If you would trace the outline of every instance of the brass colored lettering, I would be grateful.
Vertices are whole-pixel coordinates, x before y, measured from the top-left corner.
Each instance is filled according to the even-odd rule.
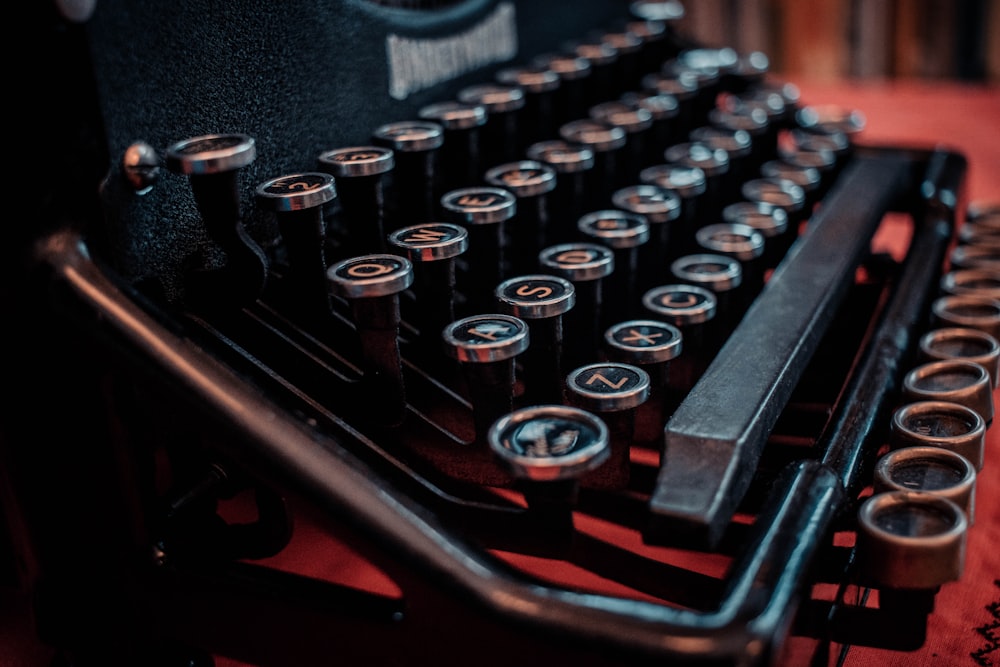
[[[587,385],[591,385],[596,382],[600,382],[616,390],[621,388],[628,380],[627,376],[623,377],[616,383],[610,380],[600,372],[595,372],[586,382]]]
[[[358,278],[366,278],[391,273],[395,268],[384,264],[372,263],[362,263],[348,267],[347,270],[348,275]]]
[[[662,337],[663,333],[648,334],[644,334],[634,329],[629,329],[629,335],[623,337],[622,342],[631,343],[641,342],[648,345],[652,345],[656,344],[656,339]]]
[[[530,285],[521,285],[516,290],[516,294],[521,297],[529,297],[533,296],[543,300],[548,297],[553,293],[553,289],[549,287],[541,285],[532,286]]]

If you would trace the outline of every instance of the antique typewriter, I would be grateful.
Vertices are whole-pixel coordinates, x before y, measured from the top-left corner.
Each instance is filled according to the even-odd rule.
[[[142,3],[106,0],[41,7],[26,25],[35,47],[61,64],[23,109],[47,125],[30,157],[40,178],[27,224],[16,225],[4,296],[10,350],[32,362],[8,367],[4,474],[12,564],[30,590],[38,635],[69,664],[208,665],[220,657],[257,665],[388,664],[777,665],[790,645],[806,645],[813,665],[834,662],[842,645],[912,650],[923,644],[937,589],[960,577],[975,477],[996,378],[996,302],[976,294],[974,238],[956,230],[995,227],[964,212],[964,156],[946,149],[863,145],[861,112],[812,107],[770,71],[766,54],[699,43],[683,34],[684,7],[675,1],[359,0]],[[888,225],[908,241],[898,257],[872,245]]]

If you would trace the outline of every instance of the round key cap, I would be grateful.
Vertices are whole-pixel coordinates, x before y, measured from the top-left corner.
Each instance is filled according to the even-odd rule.
[[[1000,300],[1000,273],[993,270],[981,268],[951,270],[942,276],[940,283],[942,293],[952,295],[965,295],[980,296]]]
[[[445,191],[475,185],[478,181],[483,170],[483,158],[481,142],[481,128],[486,124],[487,116],[485,107],[479,104],[468,104],[455,100],[430,104],[420,108],[417,113],[421,119],[438,123],[443,128],[445,140],[441,149],[441,189]]]
[[[287,266],[285,270],[287,303],[305,317],[324,322],[330,316],[331,306],[326,278],[327,264],[325,254],[325,227],[322,208],[337,197],[334,179],[329,173],[309,172],[282,176],[267,181],[259,185],[256,191],[257,198],[261,205],[275,212],[286,255]]]
[[[679,103],[674,95],[643,90],[637,90],[624,93],[620,99],[625,104],[631,107],[642,108],[649,112],[652,120],[652,126],[643,159],[643,166],[649,166],[657,163],[664,150],[670,145],[680,140],[676,120],[679,114]]]
[[[477,442],[484,442],[490,427],[497,419],[513,410],[515,387],[515,358],[529,347],[529,329],[525,321],[513,316],[501,314],[482,314],[460,319],[446,326],[443,332],[445,352],[461,364],[466,380],[466,385],[473,407],[473,414]]]
[[[559,136],[565,141],[582,145],[593,151],[595,158],[595,165],[589,174],[592,178],[588,186],[588,208],[593,209],[602,206],[607,200],[613,190],[622,185],[620,173],[623,147],[627,144],[625,130],[588,118],[570,121],[559,127]]]
[[[959,579],[963,570],[968,522],[960,507],[950,500],[927,493],[904,491],[893,491],[872,496],[862,504],[858,514],[858,566],[866,580],[877,586],[895,589],[934,589],[945,583]]]
[[[587,91],[593,69],[589,60],[571,52],[550,52],[540,54],[531,60],[534,65],[550,70],[559,77],[560,84],[554,95],[554,110],[556,121],[560,124],[578,116],[580,110],[586,108],[588,98]]]
[[[983,463],[986,424],[981,415],[967,406],[945,401],[919,401],[904,404],[894,412],[891,422],[889,441],[893,449],[911,446],[935,446],[957,452],[970,461],[977,470],[981,470]]]
[[[439,182],[439,153],[444,141],[444,130],[438,123],[420,120],[407,120],[381,125],[373,132],[372,141],[377,145],[391,149],[394,154],[395,166],[386,204],[387,230],[393,230],[406,225],[432,221],[436,216],[439,197],[442,191]]]
[[[736,224],[744,224],[758,231],[763,236],[765,244],[762,262],[767,269],[774,268],[781,259],[778,243],[776,239],[785,233],[788,223],[787,213],[784,209],[765,202],[757,202],[743,201],[730,204],[724,208],[722,214],[724,222]]]
[[[956,359],[924,363],[911,370],[903,377],[902,392],[905,399],[911,401],[948,401],[960,404],[975,410],[983,419],[988,427],[992,421],[994,413],[991,381],[987,372],[982,366],[971,361]]]
[[[618,183],[622,186],[634,182],[640,169],[658,160],[657,156],[648,155],[647,149],[651,141],[653,118],[651,113],[640,106],[633,106],[619,100],[611,100],[592,105],[587,112],[590,118],[614,127],[620,128],[624,131],[626,140],[619,163]]]
[[[668,284],[648,290],[643,296],[643,306],[654,319],[671,324],[681,330],[684,352],[671,362],[669,384],[674,402],[692,388],[715,354],[710,344],[713,339],[705,333],[716,314],[717,298],[713,292],[697,285],[677,284]]]
[[[974,508],[976,471],[972,463],[956,452],[940,448],[914,446],[891,451],[880,458],[876,465],[873,486],[875,494],[890,491],[916,491],[929,493],[949,499],[963,509],[970,526],[974,523]]]
[[[640,320],[636,319],[618,323],[608,328],[605,334],[605,348],[609,356],[619,361],[642,366],[649,374],[654,387],[665,386],[667,379],[667,363],[678,356],[682,349],[682,333],[678,328],[670,324],[653,320]]]
[[[990,377],[993,389],[997,388],[1000,375],[1000,342],[984,331],[965,327],[945,327],[932,330],[924,334],[919,341],[919,350],[924,361],[935,361],[951,359],[963,359],[980,364]]]
[[[696,232],[696,241],[705,252],[725,256],[737,260],[740,264],[742,277],[733,305],[742,315],[750,305],[764,285],[765,267],[763,256],[765,248],[763,235],[751,226],[736,223],[717,223],[704,226]]]
[[[667,262],[689,253],[696,252],[695,232],[704,222],[706,218],[703,214],[701,202],[707,197],[707,181],[704,173],[700,168],[673,163],[655,165],[643,169],[638,176],[641,183],[655,185],[674,192],[680,198],[681,210],[678,220],[673,224],[677,231],[672,235],[674,240],[670,245],[667,254],[663,259]]]
[[[665,282],[669,278],[668,263],[664,261],[669,255],[673,239],[678,232],[675,228],[681,216],[681,198],[675,191],[654,184],[641,184],[621,188],[612,194],[612,205],[627,212],[644,217],[650,228],[650,240],[639,247],[637,261],[639,274],[636,279],[637,288],[640,292]]]
[[[464,87],[456,93],[458,101],[468,104],[482,106],[486,112],[486,121],[482,128],[481,145],[484,164],[492,164],[515,160],[519,154],[517,141],[520,133],[521,111],[525,105],[525,95],[522,89],[514,85],[494,83],[481,83]]]
[[[547,67],[535,65],[526,65],[501,68],[494,77],[498,83],[519,87],[524,93],[525,105],[522,111],[521,136],[519,148],[523,148],[535,142],[553,137],[558,126],[562,121],[558,117],[558,108],[557,92],[561,85],[559,75]]]
[[[979,329],[1000,340],[1000,300],[974,295],[947,295],[936,298],[931,304],[932,320],[935,326],[953,327],[955,326]]]
[[[703,221],[717,220],[720,216],[722,207],[735,200],[735,193],[726,193],[726,176],[731,168],[728,154],[720,148],[714,148],[703,142],[691,141],[673,145],[664,151],[665,162],[700,168],[706,179],[706,195],[700,202],[700,213]]]
[[[399,341],[400,309],[398,294],[409,287],[413,280],[412,264],[403,257],[387,254],[372,254],[347,259],[332,265],[328,270],[327,275],[331,292],[349,302],[361,349],[364,391],[369,420],[380,425],[397,426],[403,421],[406,405]]]
[[[209,236],[226,253],[227,261],[223,270],[202,272],[192,275],[186,298],[215,306],[242,305],[258,297],[263,291],[267,280],[269,264],[266,254],[247,232],[243,225],[238,178],[240,170],[254,162],[257,154],[254,138],[244,134],[210,134],[183,140],[170,146],[165,153],[166,165],[171,171],[188,176],[193,195]]]
[[[516,478],[538,482],[580,479],[582,475],[595,469],[606,461],[609,455],[609,435],[607,427],[600,418],[584,410],[567,406],[545,405],[523,408],[502,417],[489,429],[489,447]]]
[[[511,252],[507,254],[511,274],[534,272],[537,268],[537,254],[547,244],[551,216],[549,196],[556,186],[556,173],[553,168],[541,162],[529,160],[523,160],[498,165],[488,170],[484,178],[487,184],[510,191],[517,199],[517,213],[505,223],[511,246]]]
[[[575,305],[575,289],[572,283],[560,277],[541,274],[530,274],[507,279],[496,288],[496,295],[501,311],[527,321],[531,343],[524,356],[524,402],[528,404],[561,402],[563,383],[563,316]]]
[[[717,305],[715,324],[711,330],[715,341],[709,345],[714,348],[730,333],[742,316],[736,301],[737,290],[742,283],[742,267],[738,260],[715,253],[699,253],[680,257],[671,264],[671,272],[678,281],[703,287],[710,290],[716,295]]]
[[[391,171],[395,166],[394,152],[390,149],[378,146],[354,146],[334,149],[321,153],[318,159],[320,169],[329,173],[337,179],[340,212],[338,217],[344,238],[340,256],[345,257],[385,251],[385,224],[383,175]]]
[[[570,242],[576,237],[576,221],[584,213],[588,195],[587,189],[589,182],[588,172],[594,168],[594,154],[591,148],[559,139],[533,143],[527,150],[527,157],[532,160],[546,164],[556,172],[556,186],[549,196],[549,206],[550,220],[547,235],[546,245]]]
[[[517,210],[517,200],[514,194],[505,189],[487,186],[478,186],[450,191],[441,198],[441,207],[452,223],[462,226],[469,232],[469,246],[466,254],[467,270],[458,277],[459,288],[466,298],[466,307],[470,313],[490,312],[493,304],[493,290],[506,276],[508,269],[506,257],[506,223],[513,218]]]
[[[565,360],[568,366],[575,367],[595,359],[600,341],[603,319],[602,310],[605,298],[604,281],[614,270],[614,255],[611,249],[603,245],[586,243],[570,243],[551,246],[539,253],[539,263],[542,271],[565,278],[573,284],[576,292],[576,305],[567,315],[564,322],[565,338]]]
[[[416,323],[421,343],[426,350],[433,346],[434,351],[438,351],[440,331],[449,323],[455,320],[456,276],[455,260],[468,249],[468,233],[464,227],[448,223],[430,222],[401,228],[391,233],[388,238],[389,246],[410,260],[414,268],[413,290],[415,298],[412,304],[413,319]]]
[[[585,214],[578,220],[578,228],[585,239],[607,246],[614,254],[614,270],[605,283],[605,289],[610,298],[602,309],[604,326],[627,317],[638,306],[638,277],[639,249],[649,241],[650,225],[644,216],[615,209],[605,209]]]
[[[566,398],[568,403],[596,414],[609,426],[611,457],[601,469],[599,474],[590,476],[584,480],[584,485],[593,488],[626,488],[630,477],[630,450],[635,438],[637,408],[648,400],[650,392],[650,382],[647,372],[634,365],[612,362],[600,362],[575,369],[566,377]]]

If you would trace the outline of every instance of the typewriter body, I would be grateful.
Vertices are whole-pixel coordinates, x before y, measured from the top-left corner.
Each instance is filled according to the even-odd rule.
[[[62,55],[63,73],[39,100],[66,115],[38,162],[55,159],[69,177],[43,189],[39,214],[15,243],[12,340],[32,361],[32,371],[10,370],[19,389],[4,420],[10,532],[41,637],[74,664],[210,664],[213,655],[257,665],[387,664],[776,665],[789,644],[807,642],[816,665],[836,659],[832,646],[856,644],[908,651],[921,645],[937,587],[956,575],[958,545],[913,570],[887,546],[858,527],[907,371],[918,363],[916,340],[932,325],[932,306],[961,211],[965,159],[949,151],[853,145],[851,117],[812,117],[758,55],[693,43],[678,29],[679,3],[589,0],[568,4],[503,0],[397,3],[358,0],[141,3],[101,0],[91,14],[39,17],[39,47]],[[911,229],[905,257],[871,253],[871,239],[888,218]],[[718,223],[730,244],[766,243],[751,259],[696,242],[696,231]],[[716,316],[706,322],[672,313],[707,294]],[[486,83],[516,111],[516,128],[494,128],[509,109],[475,87]],[[781,234],[749,227],[750,218],[785,222]],[[718,147],[750,138],[751,156]],[[670,268],[695,256],[689,281]],[[736,264],[740,290],[718,282]],[[622,102],[606,118],[590,111],[605,102]],[[765,177],[784,156],[785,177]],[[734,219],[741,201],[756,212]]]

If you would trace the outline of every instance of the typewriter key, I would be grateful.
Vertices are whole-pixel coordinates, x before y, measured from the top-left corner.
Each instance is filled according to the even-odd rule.
[[[589,180],[587,172],[594,167],[595,160],[593,151],[589,147],[559,139],[533,143],[527,149],[527,158],[547,164],[556,172],[556,186],[549,197],[549,210],[550,218],[545,245],[568,242],[575,238],[577,233],[575,226],[577,219],[584,213]]]
[[[466,300],[465,306],[470,313],[489,312],[493,306],[493,290],[505,277],[508,269],[505,258],[507,241],[505,227],[507,221],[514,217],[517,209],[517,200],[513,193],[501,188],[480,186],[454,190],[447,193],[441,199],[442,209],[452,222],[466,228],[469,236],[469,245],[466,257],[465,271],[458,274],[458,285]]]
[[[671,272],[678,281],[703,287],[713,292],[717,299],[716,315],[710,336],[709,348],[715,350],[731,332],[743,314],[739,309],[738,290],[743,281],[742,266],[738,260],[716,253],[698,253],[681,257],[671,263]]]
[[[500,310],[526,321],[528,325],[531,344],[524,354],[522,366],[524,374],[524,391],[522,401],[527,404],[561,402],[563,385],[562,367],[563,349],[563,316],[575,305],[575,289],[572,283],[560,277],[538,274],[520,276],[506,280],[496,288],[496,297],[499,303]]]
[[[926,333],[920,338],[919,347],[923,361],[935,361],[951,359],[963,359],[980,364],[988,373],[993,389],[997,388],[1000,375],[1000,343],[992,336],[981,330],[964,327],[946,327],[932,330]]]
[[[641,183],[659,186],[676,193],[680,199],[681,209],[679,219],[675,224],[676,232],[664,260],[669,261],[686,254],[696,251],[694,234],[703,221],[701,203],[706,196],[707,184],[704,172],[699,168],[674,163],[656,165],[643,169],[638,176]]]
[[[412,285],[413,272],[411,263],[405,258],[388,254],[371,254],[341,261],[329,267],[327,275],[331,292],[349,302],[360,345],[362,360],[364,398],[370,422],[381,425],[398,426],[403,420],[406,410],[406,405],[399,342],[400,308],[398,294]]]
[[[946,583],[959,579],[963,570],[968,523],[962,509],[950,500],[927,493],[907,491],[892,491],[872,496],[861,505],[858,514],[857,556],[864,583],[892,589],[934,589]]]
[[[763,236],[765,245],[763,259],[765,270],[774,268],[781,258],[778,248],[774,240],[785,232],[788,223],[787,214],[784,209],[765,202],[755,202],[744,201],[731,204],[724,208],[722,214],[724,222],[735,224],[743,224],[751,227],[759,232]]]
[[[783,257],[792,244],[798,237],[801,225],[811,212],[805,209],[805,192],[802,187],[788,179],[763,177],[746,181],[741,187],[741,194],[748,201],[756,203],[766,203],[783,209],[787,217],[787,226],[784,234],[776,238],[777,242],[777,252]]]
[[[477,442],[485,442],[488,430],[495,421],[513,410],[516,378],[515,373],[515,358],[527,349],[529,344],[529,328],[525,321],[513,316],[501,314],[481,314],[461,319],[446,326],[442,333],[446,353],[461,364],[465,377],[466,390],[471,400]]]
[[[561,85],[559,75],[546,67],[533,65],[503,68],[496,73],[495,78],[497,82],[518,87],[523,91],[525,102],[522,119],[519,148],[523,148],[538,141],[553,137],[560,121],[557,120],[557,92]]]
[[[816,167],[781,159],[767,161],[760,166],[760,173],[764,178],[783,179],[789,180],[801,187],[804,195],[803,209],[810,213],[818,200],[818,196],[821,179],[820,171]]]
[[[664,259],[669,255],[672,240],[678,232],[675,228],[681,216],[681,199],[675,192],[657,185],[643,184],[619,189],[612,194],[612,203],[616,207],[630,213],[642,216],[650,226],[650,240],[639,247],[637,261],[639,274],[636,279],[637,289],[641,292],[649,288],[663,283],[669,276]]]
[[[873,487],[875,494],[890,491],[921,491],[946,498],[956,503],[964,512],[970,526],[974,523],[974,509],[976,470],[966,458],[953,451],[934,447],[913,446],[891,451],[880,458],[876,465]]]
[[[950,257],[951,267],[955,269],[971,269],[975,268],[988,270],[995,274],[1000,273],[1000,247],[991,247],[987,245],[964,244],[960,243],[953,248]]]
[[[585,93],[583,109],[606,99],[617,96],[623,91],[622,84],[617,72],[619,56],[617,49],[612,45],[603,41],[598,37],[591,37],[569,43],[566,47],[568,51],[587,60],[591,67],[591,73]],[[571,120],[572,116],[563,120]]]
[[[536,66],[550,70],[558,76],[560,84],[554,95],[554,113],[558,123],[562,123],[579,115],[579,110],[585,109],[587,101],[587,86],[593,70],[590,61],[573,53],[561,53],[554,52],[540,54],[532,59],[532,63]]]
[[[486,124],[487,116],[485,107],[480,104],[469,104],[457,101],[446,101],[423,106],[418,111],[418,115],[421,119],[435,122],[443,126],[444,138],[439,165],[441,169],[440,188],[445,192],[453,189],[471,186],[476,184],[483,168],[483,157],[481,143],[481,128]]]
[[[981,296],[1000,300],[1000,273],[992,270],[980,268],[958,269],[950,271],[943,275],[940,281],[941,293],[952,295],[968,295]]]
[[[615,360],[640,366],[648,373],[653,391],[657,391],[667,386],[669,379],[669,362],[681,354],[683,334],[675,325],[653,320],[641,320],[637,319],[617,323],[606,330],[604,337],[606,355]]]
[[[325,253],[325,224],[323,218],[323,207],[337,197],[333,176],[328,174],[308,172],[283,176],[267,181],[258,186],[256,194],[261,205],[275,212],[286,255],[285,279],[287,283],[286,295],[288,303],[307,317],[313,317],[318,321],[327,321],[332,307],[326,277],[327,263]]]
[[[614,270],[605,283],[605,293],[610,297],[602,310],[604,326],[628,317],[638,304],[638,263],[640,247],[649,241],[650,225],[644,216],[619,210],[611,209],[591,212],[582,216],[578,222],[578,228],[586,239],[607,246],[614,254]]]
[[[393,150],[377,146],[355,146],[335,149],[321,153],[318,159],[320,168],[337,178],[338,197],[340,202],[340,214],[336,217],[341,223],[343,236],[340,257],[385,252],[384,190],[383,175],[392,170],[395,164]]]
[[[729,160],[729,168],[723,177],[723,198],[725,202],[731,202],[738,199],[739,186],[758,171],[760,162],[753,153],[754,141],[750,133],[745,130],[715,125],[706,125],[694,129],[689,136],[690,141],[705,144],[711,148],[724,150]]]
[[[982,330],[1000,341],[1000,300],[976,295],[947,295],[936,298],[931,304],[932,320],[933,325],[947,327],[967,327]]]
[[[718,223],[704,226],[696,232],[696,240],[704,251],[732,258],[740,263],[742,277],[740,285],[736,287],[738,294],[734,307],[741,313],[747,309],[764,285],[765,269],[763,258],[765,241],[762,234],[750,226],[738,223]]]
[[[486,121],[482,128],[481,143],[483,160],[485,164],[513,161],[519,155],[517,140],[520,130],[520,112],[525,106],[524,91],[516,86],[488,83],[466,86],[457,92],[457,99],[466,104],[482,106],[486,112]]]
[[[648,313],[658,320],[671,324],[680,330],[684,353],[672,359],[668,385],[671,405],[676,404],[694,385],[715,354],[708,345],[706,331],[716,314],[717,296],[709,290],[695,285],[669,284],[649,289],[643,296],[643,304]]]
[[[504,224],[511,252],[505,254],[512,275],[537,271],[537,253],[546,246],[549,233],[550,209],[549,195],[556,186],[556,173],[553,168],[543,163],[531,160],[524,160],[495,166],[487,171],[484,178],[487,184],[510,191],[517,199],[517,213]]]
[[[975,410],[983,419],[987,427],[991,424],[994,413],[992,394],[992,384],[987,372],[982,366],[971,361],[955,359],[925,363],[912,369],[903,378],[902,391],[904,399],[910,401],[948,401],[960,404]]]
[[[582,409],[559,405],[542,405],[523,408],[503,416],[491,425],[488,436],[490,449],[517,479],[543,483],[574,481],[603,464],[609,456],[609,434],[607,426],[600,418]]]
[[[593,105],[588,111],[590,118],[614,127],[621,128],[625,133],[626,141],[621,153],[618,178],[622,185],[634,182],[640,169],[654,161],[647,153],[652,137],[653,118],[651,113],[642,107],[629,105],[622,101],[611,100]]]
[[[620,97],[621,101],[628,106],[644,109],[650,113],[652,121],[652,126],[647,144],[643,155],[642,166],[648,166],[658,163],[663,152],[669,145],[677,142],[681,139],[676,130],[676,119],[679,113],[679,104],[675,96],[665,93],[657,93],[650,91],[641,90],[626,92]]]
[[[678,101],[678,113],[675,120],[675,138],[687,137],[691,130],[704,123],[697,123],[695,119],[695,110],[699,88],[697,79],[693,73],[689,72],[670,73],[654,72],[646,75],[642,78],[641,85],[642,90],[658,94],[670,95]]]
[[[439,153],[444,141],[444,131],[440,124],[421,120],[414,120],[390,123],[380,126],[373,132],[372,141],[377,145],[391,149],[394,154],[395,166],[389,188],[392,194],[386,203],[387,231],[409,224],[428,222],[436,218],[441,187],[439,183]]]
[[[970,461],[977,470],[981,470],[984,458],[985,422],[980,414],[966,406],[946,401],[918,401],[902,405],[893,414],[890,427],[889,444],[894,449],[911,446],[934,446],[957,452]]]
[[[410,305],[420,342],[425,351],[438,351],[440,330],[455,319],[456,277],[455,261],[468,249],[468,232],[462,226],[445,223],[425,223],[401,228],[391,233],[388,238],[389,246],[409,259],[414,269],[414,279],[412,288],[415,299]]]
[[[591,178],[588,188],[588,209],[594,209],[604,205],[613,190],[623,184],[621,174],[623,157],[622,152],[626,144],[626,134],[622,128],[613,126],[591,119],[579,119],[563,124],[559,129],[559,136],[566,141],[583,145],[592,150],[595,157],[595,166],[588,174]]]
[[[599,244],[579,243],[553,245],[539,253],[539,262],[541,270],[564,278],[573,284],[576,294],[576,306],[568,312],[564,325],[566,363],[570,366],[578,366],[594,359],[599,347],[603,320],[602,310],[605,296],[604,281],[614,270],[614,255],[611,249]]]
[[[166,164],[171,171],[188,176],[194,198],[209,235],[227,255],[227,263],[221,271],[207,271],[190,276],[196,283],[189,286],[188,293],[189,298],[210,302],[214,305],[227,304],[242,305],[256,298],[263,292],[268,276],[268,260],[265,253],[249,235],[243,226],[238,179],[239,170],[253,163],[256,158],[256,144],[252,137],[242,134],[214,134],[196,137],[173,144],[166,150]]]
[[[723,150],[698,141],[690,141],[673,145],[664,151],[664,158],[666,162],[700,169],[705,176],[706,190],[705,196],[700,200],[699,213],[701,221],[718,220],[723,206],[735,200],[734,196],[726,194],[727,176],[730,169],[729,155]]]
[[[642,47],[644,43],[642,38],[630,30],[625,29],[603,32],[598,35],[598,39],[612,47],[617,53],[615,80],[621,90],[632,89],[639,85],[641,75],[645,73],[641,68]]]
[[[575,369],[566,377],[566,399],[569,404],[597,414],[609,428],[610,460],[598,471],[587,476],[582,482],[584,486],[595,488],[626,488],[630,478],[630,450],[635,438],[637,409],[650,397],[650,380],[647,372],[635,365],[613,362],[600,362]]]

